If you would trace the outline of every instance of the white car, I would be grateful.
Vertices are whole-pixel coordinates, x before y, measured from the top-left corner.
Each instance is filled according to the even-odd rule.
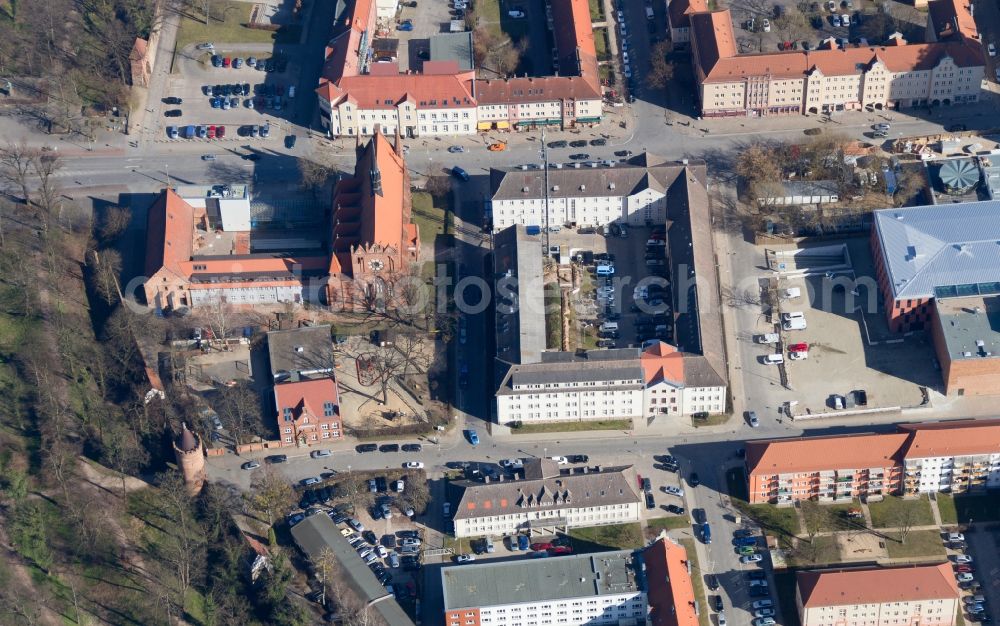
[[[421,544],[421,540],[413,537],[408,537],[403,539],[402,544],[403,547],[413,546],[414,547],[419,547]]]
[[[758,609],[754,611],[754,617],[760,618],[773,617],[775,616],[775,611],[771,608],[761,608],[763,609]]]
[[[973,561],[973,557],[966,555],[958,555],[954,557],[954,562],[958,564],[971,564]]]
[[[623,51],[622,56],[622,57],[624,63],[629,63],[630,61],[628,53]]]
[[[680,497],[684,497],[684,492],[682,488],[671,486],[664,486],[663,489],[665,493],[676,496]]]
[[[757,600],[752,603],[752,609],[759,609],[773,607],[773,601],[769,599],[764,599],[762,600]]]
[[[988,44],[987,48],[989,55],[989,56],[994,57],[997,55],[997,50],[994,44],[992,42]]]
[[[380,558],[385,558],[388,556],[388,552],[386,548],[385,547],[381,545],[376,545],[375,549],[377,553]]]
[[[740,561],[745,564],[758,562],[762,560],[762,555],[758,553],[748,555],[744,555],[740,557]]]
[[[727,626],[727,622],[726,617],[724,613],[720,611],[717,615],[718,626]]]
[[[771,28],[770,23],[768,19],[763,19],[762,22],[762,28],[763,32],[770,32]]]
[[[630,78],[632,77],[632,73],[630,67],[626,65],[623,70],[623,74],[626,78]]]
[[[850,15],[845,13],[841,15],[841,26],[845,27],[849,27],[850,25]]]
[[[197,44],[196,49],[201,50],[210,50],[214,49],[214,44],[210,42],[204,42],[206,43]]]
[[[949,532],[947,535],[947,540],[950,542],[964,541],[965,539],[963,533],[953,532]]]
[[[521,19],[525,17],[525,12],[513,10],[508,12],[508,15],[512,18],[517,19]]]
[[[564,456],[554,456],[549,458],[553,461],[560,465],[567,464],[569,463],[568,459]]]
[[[424,469],[424,463],[419,461],[411,461],[403,464],[403,467],[407,469]]]
[[[956,580],[961,583],[962,582],[970,582],[974,580],[973,574],[966,572],[956,574]]]
[[[475,557],[470,554],[461,554],[456,557],[456,563],[465,563],[475,561]]]
[[[519,469],[523,468],[523,463],[522,459],[513,458],[511,459],[504,459],[499,462],[501,466],[507,469]]]
[[[332,456],[332,451],[325,449],[317,450],[310,453],[311,458],[320,458]]]

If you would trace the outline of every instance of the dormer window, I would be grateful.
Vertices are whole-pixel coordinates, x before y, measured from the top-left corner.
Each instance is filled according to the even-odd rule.
[[[284,408],[283,409],[283,417],[284,421],[292,421],[292,410],[290,407],[286,407]]]
[[[331,402],[324,402],[324,417],[331,417],[335,416],[335,405]]]

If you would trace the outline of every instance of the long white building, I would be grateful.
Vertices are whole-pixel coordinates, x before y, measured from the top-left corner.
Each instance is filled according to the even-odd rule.
[[[902,425],[901,430],[912,432],[906,444],[903,456],[903,486],[906,493],[952,492],[959,493],[1000,488],[1000,421],[990,420],[919,425]]]
[[[497,421],[501,424],[513,422],[529,423],[639,418],[643,413],[644,381],[637,348],[624,348],[609,350],[593,350],[578,353],[566,352],[542,352],[540,362],[513,364],[498,360],[497,366],[507,368],[496,394]]]
[[[491,172],[491,194],[488,210],[491,214],[495,231],[514,225],[546,227],[552,225],[601,226],[612,223],[635,225],[663,224],[667,218],[667,196],[669,188],[686,169],[683,164],[660,162],[649,166],[649,155],[640,155],[626,163],[610,162],[571,163],[547,170],[523,168],[494,168]]]
[[[478,563],[442,568],[441,575],[444,605],[444,623],[448,626],[505,626],[524,625],[547,626],[637,626],[646,624],[649,611],[645,582],[640,559],[630,551],[612,551],[590,554],[570,555],[557,558]]]
[[[630,466],[595,468],[577,467],[561,470],[555,462],[547,459],[531,459],[524,462],[523,478],[484,482],[466,480],[449,482],[449,501],[455,503],[453,519],[456,537],[490,536],[499,537],[518,533],[548,535],[571,528],[635,522],[639,520],[641,497],[638,492],[635,474]]]

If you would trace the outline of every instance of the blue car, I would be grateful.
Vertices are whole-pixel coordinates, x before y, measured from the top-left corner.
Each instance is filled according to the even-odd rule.
[[[221,56],[217,55],[213,55],[211,58],[212,65],[215,67],[222,67],[223,63],[223,60]]]
[[[471,429],[466,432],[469,442],[473,445],[479,445],[479,440],[478,435],[476,431]]]
[[[519,550],[524,551],[529,550],[530,544],[528,537],[526,535],[520,534],[518,537],[518,546]]]
[[[463,169],[457,166],[452,168],[451,173],[452,175],[461,180],[467,182],[470,178],[468,173]]]
[[[737,537],[733,542],[735,546],[741,547],[745,546],[749,547],[756,546],[757,542],[755,537]]]
[[[215,109],[221,108],[221,102],[219,98],[218,97],[214,97],[210,99],[211,108],[217,108]]]
[[[407,31],[405,32],[413,31],[414,27],[410,20],[406,20],[397,26],[398,31]]]

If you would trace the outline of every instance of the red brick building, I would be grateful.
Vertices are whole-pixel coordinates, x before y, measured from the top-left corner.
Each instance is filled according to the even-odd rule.
[[[342,438],[343,434],[338,387],[335,378],[329,377],[279,384],[274,387],[278,431],[283,444],[302,446],[315,445]]]

